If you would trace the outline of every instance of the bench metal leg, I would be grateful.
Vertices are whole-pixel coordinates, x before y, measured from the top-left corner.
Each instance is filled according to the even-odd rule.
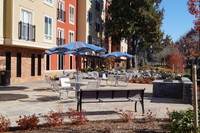
[[[137,112],[137,101],[135,101],[135,112]]]
[[[142,108],[142,112],[144,116],[145,111],[144,113],[144,105],[143,101],[140,101]]]

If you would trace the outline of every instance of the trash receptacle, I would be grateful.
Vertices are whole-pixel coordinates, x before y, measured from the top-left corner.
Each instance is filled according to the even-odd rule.
[[[5,86],[10,85],[10,70],[1,70],[0,73],[0,81],[1,79],[0,84],[0,85]]]

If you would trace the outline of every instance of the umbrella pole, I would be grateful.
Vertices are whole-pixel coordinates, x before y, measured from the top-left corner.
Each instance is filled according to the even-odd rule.
[[[78,64],[79,66],[78,61],[78,55],[77,53],[76,60],[76,65],[77,75],[77,79],[76,79],[78,83],[79,80],[79,76],[78,78],[79,72],[79,68]]]
[[[65,55],[63,55],[63,74],[65,74]]]

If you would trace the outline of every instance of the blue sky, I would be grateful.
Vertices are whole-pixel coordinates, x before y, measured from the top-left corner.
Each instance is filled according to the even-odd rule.
[[[160,5],[160,7],[165,9],[164,16],[164,18],[161,30],[164,31],[165,35],[167,34],[171,36],[171,37],[174,42],[178,40],[181,36],[188,32],[190,29],[194,27],[193,20],[195,20],[195,17],[188,12],[188,8],[187,3],[188,0],[162,0],[162,2]]]

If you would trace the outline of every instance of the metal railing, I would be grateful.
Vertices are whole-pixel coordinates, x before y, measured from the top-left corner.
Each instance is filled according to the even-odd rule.
[[[65,14],[66,12],[61,9],[57,9],[57,19],[62,21],[65,22]]]
[[[65,39],[61,38],[57,38],[57,44],[58,46],[61,45],[65,44]]]
[[[19,23],[19,33],[18,31],[19,35],[19,39],[30,41],[35,41],[35,25],[32,25],[28,23],[25,23],[21,21]]]

